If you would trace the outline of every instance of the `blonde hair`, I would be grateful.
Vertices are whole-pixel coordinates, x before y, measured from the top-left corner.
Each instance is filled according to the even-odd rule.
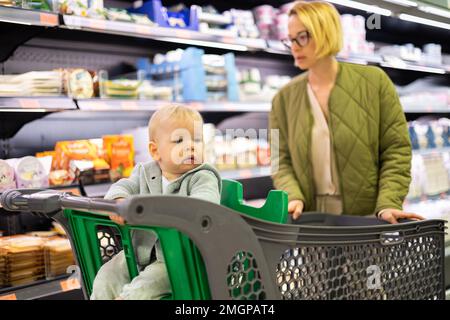
[[[203,122],[203,119],[199,112],[191,108],[178,104],[170,104],[162,107],[153,113],[150,119],[148,124],[148,128],[149,140],[154,139],[155,135],[156,129],[160,127],[163,122],[171,119],[180,120],[178,119],[188,120],[199,121]]]
[[[340,17],[339,13],[333,5],[327,2],[321,1],[314,1],[310,2],[302,1],[296,1],[290,11],[288,16],[296,15],[300,21],[304,24],[310,35],[315,40],[316,46],[316,55],[320,58],[327,56],[334,56],[341,51],[343,44],[343,35]]]

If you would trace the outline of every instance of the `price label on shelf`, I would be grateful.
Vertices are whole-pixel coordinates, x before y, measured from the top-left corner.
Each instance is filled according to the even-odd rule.
[[[175,37],[187,39],[190,39],[191,37],[191,35],[189,31],[185,30],[175,30]]]
[[[122,109],[125,110],[137,110],[138,108],[138,106],[136,102],[134,101],[122,101],[121,104]]]
[[[248,169],[243,169],[245,170],[240,170],[239,177],[240,175],[240,179],[241,178],[247,179],[252,177],[253,175],[252,176],[252,171]]]
[[[71,290],[80,289],[80,284],[77,278],[71,278],[60,282],[60,285],[63,292],[69,291]]]
[[[189,103],[188,106],[189,107],[193,109],[198,111],[202,111],[204,109],[204,105],[201,103],[195,102],[191,102],[193,103]]]
[[[54,26],[58,24],[58,16],[53,14],[45,13],[40,13],[40,23],[44,25],[47,25]]]
[[[89,22],[89,27],[95,29],[106,29],[106,21],[102,20],[95,19],[91,19]]]
[[[19,104],[22,108],[29,109],[37,109],[41,108],[41,106],[39,100],[35,99],[19,99]]]
[[[223,37],[222,40],[223,44],[224,43],[232,44],[236,42],[236,38],[230,37]]]
[[[108,106],[105,102],[96,101],[92,101],[94,102],[90,102],[86,103],[87,109],[88,110],[106,110],[112,108]]]
[[[7,295],[2,295],[0,296],[0,300],[17,300],[17,298],[15,294],[9,294]]]
[[[148,26],[140,25],[136,25],[135,28],[135,32],[139,34],[146,35],[151,35],[152,33],[151,28]]]

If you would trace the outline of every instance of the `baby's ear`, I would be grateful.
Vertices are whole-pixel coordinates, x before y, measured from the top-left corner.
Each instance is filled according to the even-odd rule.
[[[152,140],[152,141],[149,142],[149,152],[153,160],[158,161],[159,161],[160,157],[158,150],[158,148],[156,142]]]

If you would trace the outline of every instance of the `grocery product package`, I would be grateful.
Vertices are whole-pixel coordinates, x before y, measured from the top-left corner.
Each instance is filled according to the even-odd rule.
[[[16,159],[10,159],[6,160],[10,166],[14,168],[16,184],[17,188],[45,188],[49,186],[48,179],[48,172],[41,161],[37,157],[27,156],[22,158]]]
[[[134,150],[133,135],[107,135],[103,137],[103,148],[105,157],[110,165],[110,171],[111,179],[114,181],[123,177],[129,177],[134,167]]]
[[[14,168],[9,164],[5,161],[0,159],[0,192],[2,192],[9,189],[13,189],[16,188],[16,184],[15,177]]]

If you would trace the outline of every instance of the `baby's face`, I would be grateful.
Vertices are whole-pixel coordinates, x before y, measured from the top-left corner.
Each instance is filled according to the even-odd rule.
[[[203,163],[203,125],[202,121],[189,119],[185,120],[178,119],[166,121],[158,130],[156,142],[160,159],[158,161],[162,170],[174,174],[182,174],[195,168]]]

